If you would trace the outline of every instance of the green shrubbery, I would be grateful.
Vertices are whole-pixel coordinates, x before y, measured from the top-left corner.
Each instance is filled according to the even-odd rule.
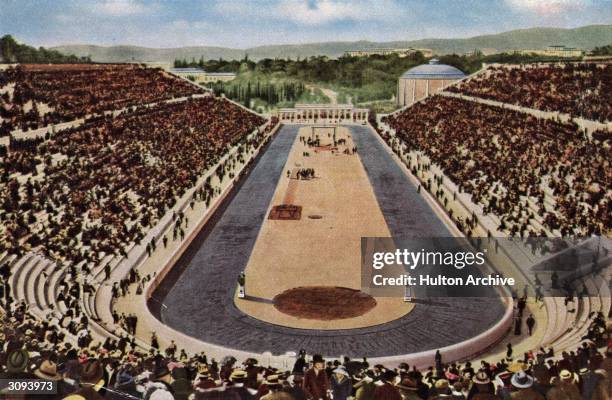
[[[234,72],[238,74],[237,79],[229,83],[212,85],[216,93],[224,93],[228,97],[248,105],[258,98],[258,106],[286,106],[296,102],[307,101],[306,96],[314,97],[313,102],[325,101],[325,96],[321,93],[304,91],[304,84],[327,88],[338,92],[338,103],[351,102],[355,104],[392,99],[396,93],[398,79],[406,70],[429,61],[419,51],[409,57],[400,57],[396,54],[388,55],[374,55],[367,57],[341,57],[333,60],[325,56],[311,57],[303,59],[262,59],[256,62],[246,58],[239,60],[202,60],[197,61],[175,60],[175,67],[200,67],[209,72]],[[473,73],[482,68],[483,63],[523,63],[557,61],[561,59],[515,53],[505,53],[490,55],[484,55],[477,50],[468,55],[446,55],[438,57],[441,63],[455,66],[467,74]],[[265,89],[258,91],[253,88],[258,85]],[[285,85],[291,85],[289,90]]]

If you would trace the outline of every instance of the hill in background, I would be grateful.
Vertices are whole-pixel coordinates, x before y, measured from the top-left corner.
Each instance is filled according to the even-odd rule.
[[[484,50],[488,53],[522,49],[535,49],[544,48],[550,45],[562,45],[588,50],[612,43],[612,25],[592,25],[573,29],[547,28],[535,28],[514,30],[497,34],[478,36],[460,39],[425,39],[410,41],[376,42],[365,41],[345,42],[333,42],[287,45],[273,45],[261,46],[245,49],[235,49],[219,47],[202,46],[160,49],[132,46],[65,45],[51,48],[64,54],[82,57],[90,56],[93,61],[104,62],[172,62],[176,59],[219,59],[242,59],[247,53],[250,59],[258,60],[264,58],[302,58],[321,55],[335,58],[350,50],[361,50],[384,47],[407,47],[430,48],[437,54],[466,53],[477,49]]]

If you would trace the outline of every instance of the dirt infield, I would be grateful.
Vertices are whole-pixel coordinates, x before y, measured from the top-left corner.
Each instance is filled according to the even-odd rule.
[[[333,320],[357,317],[366,313],[370,310],[375,307],[377,303],[375,299],[369,295],[358,290],[341,287],[300,287],[288,290],[274,297],[274,305],[280,312],[300,318],[331,321]]]
[[[403,297],[376,298],[373,306],[360,313],[338,319],[330,318],[323,309],[320,317],[310,318],[288,312],[281,312],[273,303],[275,298],[284,292],[299,287],[339,287],[361,290],[361,237],[390,237],[390,233],[359,155],[352,151],[355,145],[348,128],[338,126],[335,137],[326,130],[315,130],[319,140],[317,147],[327,148],[338,147],[335,151],[320,151],[306,144],[306,140],[314,137],[310,127],[302,127],[294,142],[267,213],[268,217],[263,223],[245,269],[247,299],[235,299],[236,306],[244,313],[263,321],[292,328],[328,330],[362,328],[381,324],[401,318],[413,309],[413,304],[403,302]],[[281,205],[297,205],[301,207],[301,219],[283,218],[276,207]],[[298,179],[297,170],[312,169],[315,175],[309,179]]]

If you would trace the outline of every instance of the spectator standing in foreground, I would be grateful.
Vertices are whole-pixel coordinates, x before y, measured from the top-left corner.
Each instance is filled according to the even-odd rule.
[[[321,355],[313,355],[313,365],[306,373],[304,378],[303,387],[307,397],[310,400],[316,400],[327,399],[329,398],[328,393],[330,386],[325,370],[325,362]]]
[[[352,390],[352,386],[350,380],[349,374],[343,366],[338,366],[333,372],[331,379],[331,385],[332,395],[334,400],[346,400],[351,394]]]

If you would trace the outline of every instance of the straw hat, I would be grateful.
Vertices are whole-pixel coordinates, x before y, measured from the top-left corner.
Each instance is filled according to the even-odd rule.
[[[280,376],[276,374],[272,375],[269,375],[263,383],[270,387],[277,387],[281,386]]]
[[[237,369],[233,371],[230,376],[230,381],[235,382],[243,382],[247,377],[247,372],[243,370],[239,369]]]
[[[57,366],[54,362],[49,360],[44,360],[39,367],[39,368],[34,371],[34,375],[42,379],[56,381],[62,380],[62,376],[57,373]]]
[[[513,373],[517,373],[523,371],[523,372],[527,370],[528,368],[528,366],[523,362],[519,362],[521,361],[510,364],[507,368],[507,370]]]
[[[576,381],[576,377],[575,374],[574,374],[568,370],[565,369],[560,371],[559,376],[561,379],[562,380],[568,382]]]
[[[434,385],[437,390],[445,390],[449,389],[449,381],[445,379],[440,379],[436,381]]]

